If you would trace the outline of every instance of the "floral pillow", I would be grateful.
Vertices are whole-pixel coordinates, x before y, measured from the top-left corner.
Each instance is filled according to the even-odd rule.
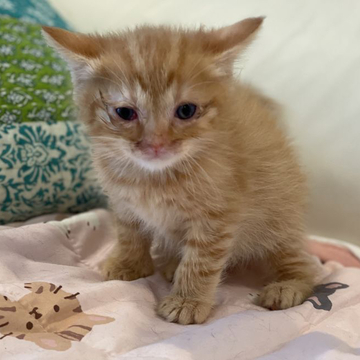
[[[93,172],[90,155],[89,142],[80,123],[72,121],[55,123],[33,122],[0,126],[0,224],[22,220],[45,213],[64,212],[78,212],[105,205],[105,199],[97,182]]]
[[[69,28],[68,24],[63,20],[46,0],[0,0],[0,14],[7,15],[14,18],[20,18],[24,20],[50,26],[55,26],[67,29]]]
[[[38,215],[51,212],[78,212],[105,205],[105,199],[93,173],[89,148],[90,144],[81,124],[75,121],[74,108],[71,98],[72,92],[70,76],[63,61],[46,45],[41,35],[41,26],[0,15],[0,224],[23,220]]]

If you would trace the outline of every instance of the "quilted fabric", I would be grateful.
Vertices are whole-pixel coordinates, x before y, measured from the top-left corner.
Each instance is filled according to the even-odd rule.
[[[81,124],[71,121],[53,123],[36,122],[6,125],[0,126],[0,224],[17,221],[41,214],[53,212],[78,212],[98,206],[105,206],[105,199],[93,173],[88,139],[85,135]]]
[[[72,96],[71,78],[65,64],[52,49],[47,46],[40,32],[40,25],[33,24],[2,16],[0,16],[0,95],[1,99],[0,108],[0,123],[9,123],[29,121],[59,121],[72,119],[75,117]]]
[[[167,322],[157,316],[155,309],[159,300],[169,294],[171,286],[158,271],[154,275],[133,281],[104,281],[100,273],[104,260],[113,253],[113,246],[118,242],[114,233],[116,225],[110,212],[103,210],[96,210],[69,217],[54,214],[34,219],[19,227],[0,227],[1,240],[0,245],[0,360],[159,360],[308,360],[358,360],[360,355],[360,268],[345,267],[337,262],[338,257],[335,251],[331,260],[322,265],[317,261],[318,279],[314,294],[301,305],[281,311],[270,311],[258,306],[255,301],[261,288],[259,273],[248,271],[244,269],[229,271],[219,287],[214,308],[204,324],[186,326]],[[340,252],[349,246],[343,241],[339,247]],[[320,238],[312,236],[309,243],[316,243]],[[320,240],[325,246],[329,240],[324,238]],[[324,259],[321,250],[318,254]]]

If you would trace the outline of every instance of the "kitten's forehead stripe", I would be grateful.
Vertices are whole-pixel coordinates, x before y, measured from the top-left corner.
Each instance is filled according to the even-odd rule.
[[[145,61],[145,59],[142,55],[140,46],[139,42],[135,40],[136,41],[130,41],[128,45],[129,55],[130,55],[132,59],[132,63],[136,70],[136,71],[140,73],[147,65]]]
[[[129,61],[123,61],[123,66],[126,67],[132,78],[136,93],[139,97],[144,97],[144,94],[140,94],[139,87],[149,96],[155,98],[159,98],[161,93],[175,81],[175,73],[179,68],[179,61],[182,57],[183,51],[179,47],[181,38],[179,34],[174,33],[171,37],[164,37],[163,41],[158,42],[159,33],[154,31],[147,35],[135,34],[128,42],[127,51],[125,51],[125,56]]]

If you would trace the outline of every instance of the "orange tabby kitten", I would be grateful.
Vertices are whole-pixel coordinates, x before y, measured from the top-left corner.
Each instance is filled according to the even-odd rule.
[[[251,18],[217,30],[184,30],[176,28],[143,26],[134,30],[104,36],[77,34],[54,28],[44,27],[44,33],[49,41],[67,60],[72,70],[76,100],[80,110],[80,116],[92,138],[94,162],[117,219],[119,240],[113,255],[104,266],[107,279],[133,280],[150,275],[155,271],[149,249],[154,242],[161,248],[167,261],[164,271],[166,277],[173,282],[172,292],[158,305],[158,313],[169,321],[185,324],[205,322],[213,305],[215,292],[226,267],[258,259],[268,262],[275,279],[262,290],[259,300],[262,306],[273,309],[283,309],[300,304],[311,293],[313,285],[313,269],[303,247],[303,216],[306,194],[303,176],[293,152],[268,101],[233,77],[233,64],[239,54],[252,39],[262,22],[263,18]]]

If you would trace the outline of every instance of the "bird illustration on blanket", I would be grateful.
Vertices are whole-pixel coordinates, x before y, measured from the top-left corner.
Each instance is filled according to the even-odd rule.
[[[337,282],[332,282],[330,283],[322,284],[315,286],[312,296],[305,300],[311,302],[315,309],[329,311],[332,309],[332,303],[328,296],[334,294],[337,290],[344,289],[349,287],[349,285]]]
[[[80,342],[92,329],[96,325],[106,324],[115,320],[110,317],[88,314],[84,313],[77,297],[79,293],[69,293],[62,290],[62,286],[57,286],[51,283],[41,282],[35,282],[31,283],[26,283],[24,287],[32,292],[24,296],[17,301],[12,301],[6,296],[0,295],[0,341],[10,336],[22,340],[30,341],[43,348],[49,350],[65,351],[71,347],[71,342],[74,341]]]

